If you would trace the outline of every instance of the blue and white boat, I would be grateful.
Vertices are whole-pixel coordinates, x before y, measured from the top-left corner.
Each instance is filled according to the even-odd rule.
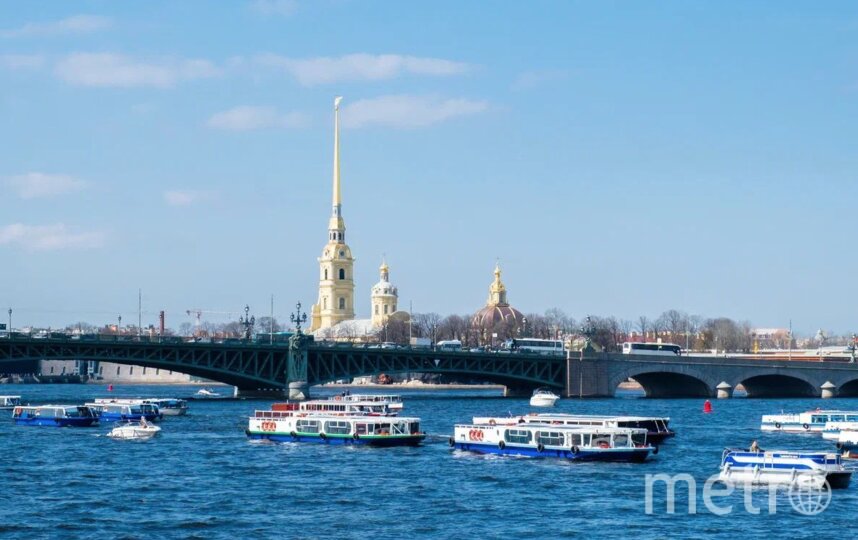
[[[719,479],[725,482],[737,484],[766,485],[772,484],[785,485],[801,484],[822,487],[826,485],[832,489],[847,488],[850,481],[852,472],[844,467],[840,455],[835,453],[806,451],[750,451],[743,449],[725,449],[722,456]]]
[[[101,421],[124,422],[131,421],[138,422],[142,419],[149,421],[160,420],[163,416],[156,405],[145,403],[139,400],[118,399],[116,400],[97,400],[93,403],[87,403],[86,405],[96,411]]]
[[[22,406],[14,408],[12,417],[16,425],[37,426],[73,427],[88,427],[99,424],[98,414],[88,406],[66,405],[42,405],[40,406]]]
[[[821,433],[825,428],[827,422],[858,422],[858,412],[853,411],[823,410],[817,410],[794,414],[762,415],[761,431],[779,431],[791,433]]]
[[[583,461],[641,462],[657,450],[646,441],[647,429],[613,428],[597,426],[577,426],[524,423],[515,425],[493,424],[461,424],[454,427],[454,435],[449,442],[450,446],[462,450],[486,454],[555,458]]]
[[[186,400],[175,398],[144,398],[140,401],[144,403],[156,405],[160,413],[164,416],[175,416],[186,415],[188,411],[188,404]]]
[[[596,415],[578,415],[559,413],[530,413],[526,415],[502,417],[473,417],[473,424],[512,424],[531,423],[558,424],[578,426],[595,426],[619,428],[639,428],[647,430],[647,441],[655,445],[662,443],[665,439],[675,436],[675,432],[669,426],[670,418],[666,417],[620,416]]]
[[[420,431],[420,418],[345,414],[310,413],[293,410],[257,410],[249,419],[246,434],[250,439],[260,439],[281,442],[306,442],[326,444],[359,445],[384,447],[401,446],[416,446],[425,439],[426,435]]]

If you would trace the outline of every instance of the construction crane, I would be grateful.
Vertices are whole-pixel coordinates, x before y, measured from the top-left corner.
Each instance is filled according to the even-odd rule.
[[[195,309],[189,309],[185,311],[188,316],[194,317],[194,337],[203,337],[201,326],[201,319],[204,313],[205,314],[235,316],[237,312],[230,312],[207,310],[197,308]]]

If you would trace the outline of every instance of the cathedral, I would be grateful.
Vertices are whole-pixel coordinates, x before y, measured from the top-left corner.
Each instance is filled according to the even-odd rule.
[[[334,138],[332,214],[329,221],[327,242],[319,259],[319,294],[317,303],[312,306],[310,332],[319,337],[336,339],[371,340],[384,325],[387,319],[397,312],[398,289],[389,282],[389,267],[384,261],[380,268],[380,281],[371,289],[371,319],[355,319],[355,304],[354,259],[351,250],[345,241],[345,225],[342,213],[339,144],[339,107],[342,97],[337,97],[334,102]]]

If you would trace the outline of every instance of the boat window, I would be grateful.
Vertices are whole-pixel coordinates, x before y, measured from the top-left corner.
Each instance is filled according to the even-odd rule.
[[[391,427],[389,423],[385,423],[383,424],[376,424],[375,427],[375,434],[385,435],[390,434],[390,429]]]
[[[419,422],[411,422],[409,428],[410,433],[414,434],[419,433]]]
[[[845,415],[839,414],[835,415],[830,415],[829,420],[830,421],[836,422],[840,422],[845,421]]]
[[[632,434],[632,440],[635,446],[645,446],[646,444],[646,434],[642,433],[636,433]]]
[[[297,421],[296,426],[296,430],[300,432],[307,433],[319,433],[319,421],[302,419]]]
[[[582,444],[582,435],[580,434],[571,434],[570,437],[570,444],[576,446],[581,446]]]
[[[614,434],[614,447],[625,447],[629,446],[629,439],[628,435],[624,434]]]
[[[606,435],[595,435],[592,437],[591,446],[595,447],[610,448],[610,436]]]
[[[537,434],[536,439],[538,443],[542,443],[543,445],[558,446],[562,446],[564,442],[563,439],[563,434],[560,432],[556,432],[539,431]]]
[[[355,432],[360,435],[363,435],[367,433],[367,424],[363,423],[357,423],[355,427]]]
[[[348,434],[351,432],[351,428],[349,422],[345,421],[325,421],[325,427],[324,431],[328,434]]]
[[[858,422],[858,415],[847,415],[846,418],[847,421],[852,422]]]
[[[392,426],[393,428],[392,433],[397,435],[406,434],[406,432],[407,424],[403,423],[396,423]]]
[[[531,442],[531,432],[528,430],[512,429],[508,429],[505,434],[505,438],[506,442],[515,443],[525,444]]]
[[[823,423],[827,421],[827,416],[825,415],[812,415],[811,418],[811,422],[814,423]]]

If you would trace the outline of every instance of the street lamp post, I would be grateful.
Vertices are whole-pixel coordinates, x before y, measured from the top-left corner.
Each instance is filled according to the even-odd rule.
[[[302,305],[299,301],[296,305],[296,313],[290,315],[290,319],[296,326],[296,335],[302,335],[301,324],[306,323],[307,319],[306,313],[302,313],[301,310]]]
[[[250,340],[252,332],[252,328],[255,323],[255,316],[249,316],[249,305],[245,305],[245,315],[242,319],[240,316],[239,324],[245,327],[244,334],[245,339]]]
[[[120,315],[118,315],[117,334],[118,337],[121,333],[121,324],[122,316]]]
[[[9,308],[8,311],[9,322],[8,333],[11,338],[12,332],[12,315],[13,311],[12,308]]]

